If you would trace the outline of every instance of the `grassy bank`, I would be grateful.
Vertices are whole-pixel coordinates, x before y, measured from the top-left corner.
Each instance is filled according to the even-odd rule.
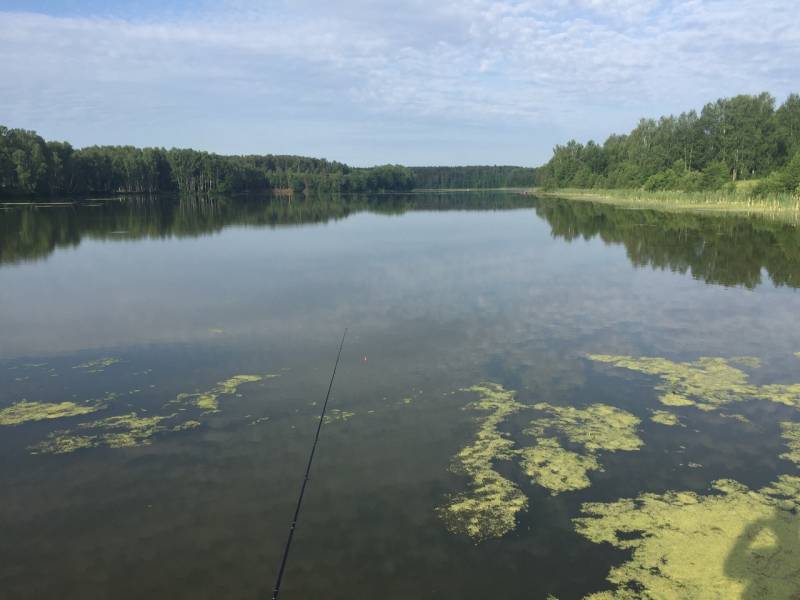
[[[654,191],[610,189],[576,189],[570,188],[551,190],[534,188],[528,192],[538,195],[605,203],[634,208],[652,208],[670,211],[694,211],[757,214],[796,222],[800,222],[800,194],[784,194],[761,197],[752,194],[752,186],[746,181],[734,191],[691,192],[671,191]]]

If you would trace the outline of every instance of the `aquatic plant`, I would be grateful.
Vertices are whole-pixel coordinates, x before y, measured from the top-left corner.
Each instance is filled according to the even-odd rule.
[[[599,451],[636,451],[644,444],[636,433],[640,420],[626,411],[604,404],[594,404],[581,408],[566,406],[554,406],[547,403],[538,403],[531,408],[551,415],[533,420],[523,433],[537,438],[537,445],[520,451],[523,468],[533,482],[550,490],[553,495],[563,492],[589,487],[588,470],[603,470],[596,456]],[[583,454],[565,449],[551,436],[561,434],[570,442],[583,448]]]
[[[130,447],[150,444],[153,436],[160,433],[181,431],[201,426],[198,421],[188,420],[169,425],[163,423],[176,417],[177,413],[167,415],[144,417],[133,412],[127,414],[114,416],[90,422],[80,424],[73,429],[53,432],[42,442],[30,448],[35,453],[65,454],[83,448],[106,446],[112,448]]]
[[[72,368],[80,369],[84,369],[91,373],[102,372],[105,368],[120,362],[119,358],[107,357],[87,361]]]
[[[219,406],[218,398],[222,395],[232,395],[236,393],[239,386],[245,383],[257,382],[262,380],[264,376],[256,375],[236,375],[226,380],[219,382],[212,388],[206,392],[194,393],[182,393],[177,396],[175,402],[180,403],[185,400],[192,399],[192,404],[199,408],[208,412],[219,412]]]
[[[525,448],[519,451],[522,460],[520,465],[533,482],[551,491],[553,495],[563,492],[572,491],[589,487],[591,483],[587,475],[588,471],[603,469],[592,452],[584,455],[563,448],[556,439],[544,438],[539,440],[536,446]]]
[[[730,359],[703,357],[693,362],[674,362],[664,358],[603,355],[593,354],[587,356],[590,360],[611,364],[617,367],[660,377],[663,382],[655,387],[662,392],[660,399],[661,403],[670,406],[693,406],[706,411],[713,411],[729,403],[753,399],[761,399],[794,407],[800,409],[800,383],[759,385],[749,384],[747,373],[729,364],[735,362],[753,367],[761,363],[756,359],[741,357]]]
[[[335,408],[325,415],[323,422],[327,424],[338,421],[345,422],[354,416],[355,416],[355,413],[350,411]]]
[[[497,460],[508,460],[515,457],[514,443],[499,430],[499,425],[510,416],[526,407],[515,400],[515,392],[504,389],[500,384],[484,383],[464,390],[480,394],[479,399],[468,404],[464,409],[485,413],[478,420],[478,432],[473,442],[460,450],[453,459],[450,468],[451,472],[469,477],[468,491],[451,496],[445,505],[436,510],[451,533],[467,535],[477,543],[487,539],[500,537],[515,528],[516,515],[527,507],[527,498],[515,484],[496,471],[492,463]]]
[[[555,430],[564,434],[569,441],[583,446],[590,451],[631,451],[638,450],[643,444],[642,440],[637,436],[636,431],[640,421],[635,415],[615,407],[599,403],[580,408],[568,406],[554,406],[547,403],[538,403],[532,407],[537,410],[549,413],[553,416],[540,418],[533,421],[524,433],[538,437],[544,436],[548,430]]]
[[[651,421],[657,423],[668,426],[672,426],[681,425],[680,420],[676,414],[667,411],[659,410],[654,410],[650,418]]]
[[[0,411],[0,425],[17,425],[28,422],[77,416],[91,413],[101,409],[105,406],[101,403],[91,404],[79,404],[72,402],[50,403],[32,402],[23,400]]]
[[[582,507],[583,516],[573,520],[578,533],[595,543],[608,543],[618,548],[632,551],[631,559],[610,571],[607,580],[616,586],[615,590],[591,594],[586,600],[680,598],[794,598],[800,586],[800,499],[800,477],[783,475],[773,484],[755,492],[733,480],[718,480],[712,486],[716,493],[704,496],[689,492],[644,493],[634,499],[624,499],[608,503],[585,503]]]
[[[789,451],[780,455],[780,458],[792,461],[800,467],[800,422],[781,422],[781,436],[785,441]]]

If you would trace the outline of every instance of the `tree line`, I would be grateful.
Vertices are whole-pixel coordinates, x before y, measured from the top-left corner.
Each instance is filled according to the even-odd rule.
[[[800,185],[800,95],[792,94],[776,109],[776,98],[766,92],[758,95],[740,95],[706,104],[698,114],[695,110],[657,119],[642,119],[630,133],[609,136],[602,145],[590,140],[584,145],[574,140],[555,146],[551,160],[536,170],[537,185],[547,188],[569,187],[699,191],[736,188],[737,181],[757,180],[752,189],[759,194],[797,192]]]
[[[440,189],[445,188],[456,189],[526,187],[534,185],[534,169],[514,166],[498,166],[469,166],[447,167],[438,166],[424,167],[411,167],[417,188],[426,189]]]
[[[338,162],[299,156],[275,155],[255,155],[227,156],[189,149],[139,148],[131,146],[98,146],[76,149],[66,142],[46,141],[34,131],[0,127],[0,195],[64,195],[90,193],[146,193],[173,192],[193,194],[256,192],[276,190],[335,193],[348,192],[405,191],[414,187],[414,176],[412,170],[399,165],[385,165],[369,168],[354,168]]]
[[[37,132],[0,126],[0,195],[54,195],[122,193],[152,194],[166,192],[193,194],[226,193],[254,193],[274,191],[317,193],[356,193],[386,191],[407,191],[413,188],[485,188],[529,186],[533,184],[533,169],[507,166],[448,167],[421,167],[409,168],[399,165],[385,165],[368,168],[355,168],[336,161],[288,155],[253,155],[227,156],[189,149],[139,148],[132,146],[98,146],[76,149],[66,142],[45,141]]]

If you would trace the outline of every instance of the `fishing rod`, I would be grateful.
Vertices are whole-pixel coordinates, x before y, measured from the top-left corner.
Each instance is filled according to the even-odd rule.
[[[340,357],[347,332],[347,328],[345,328],[339,347],[336,359],[323,405],[304,475],[292,521],[290,525],[288,537],[286,542],[282,559],[273,591],[272,600],[277,600],[279,595],[283,576],[288,559],[295,529],[297,524],[301,507],[313,460],[319,439],[321,430]]]

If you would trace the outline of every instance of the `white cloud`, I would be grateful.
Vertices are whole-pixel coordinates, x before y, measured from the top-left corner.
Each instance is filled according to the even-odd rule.
[[[800,24],[794,2],[771,0],[698,1],[574,0],[491,1],[487,0],[398,0],[390,4],[357,0],[323,3],[301,0],[273,3],[238,0],[160,20],[143,14],[138,20],[101,17],[62,17],[10,12],[0,13],[0,122],[61,131],[55,122],[107,126],[122,136],[127,121],[131,130],[160,126],[171,132],[187,130],[189,119],[231,120],[230,110],[270,121],[277,130],[280,123],[400,120],[430,124],[518,127],[528,132],[541,158],[556,139],[533,139],[547,125],[547,136],[605,136],[611,126],[646,115],[695,107],[722,95],[767,90],[782,96],[800,81]],[[313,131],[297,131],[305,140],[313,139]]]

